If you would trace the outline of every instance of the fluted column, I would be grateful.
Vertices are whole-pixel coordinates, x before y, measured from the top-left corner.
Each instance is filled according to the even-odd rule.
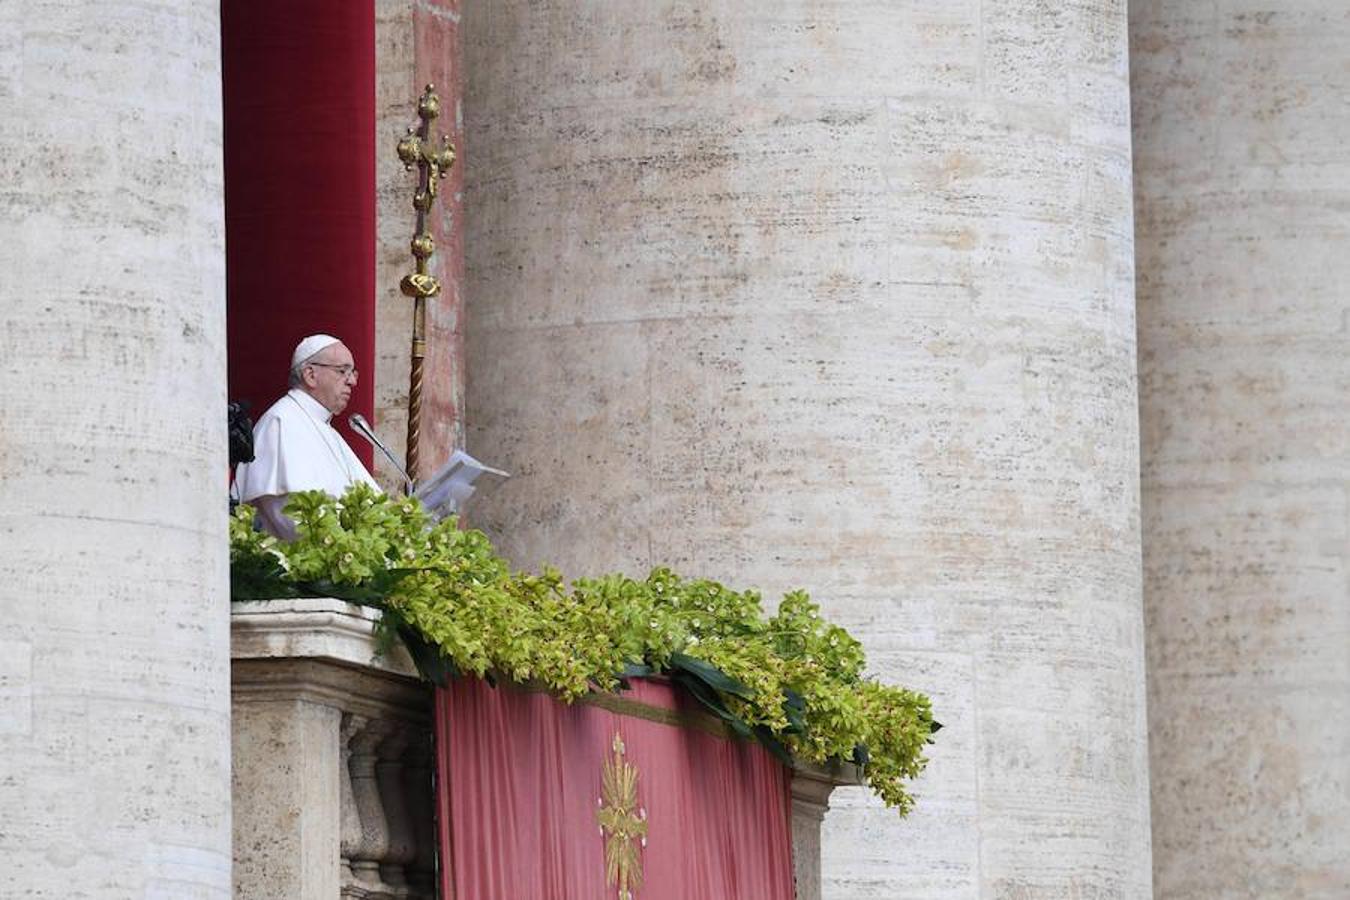
[[[801,585],[864,639],[878,675],[931,692],[944,724],[915,816],[903,822],[855,791],[840,791],[825,822],[824,896],[920,898],[1150,896],[1149,836],[1139,555],[1137,422],[1126,12],[1122,0],[1051,3],[610,2],[480,0],[464,3],[469,450],[516,474],[469,509],[521,566],[551,562],[576,575],[617,568],[641,575],[655,563],[776,593]]]
[[[0,411],[0,848],[6,894],[17,896],[229,898],[231,884],[227,547],[225,527],[225,326],[218,2],[159,0],[132,3],[73,1],[0,4]]]
[[[1338,0],[1197,3],[1158,0],[1131,4],[1136,171],[1145,562],[1156,885],[1161,898],[1350,897],[1350,494],[1350,337],[1346,283],[1350,281],[1350,113],[1346,47],[1350,45],[1350,7]]]

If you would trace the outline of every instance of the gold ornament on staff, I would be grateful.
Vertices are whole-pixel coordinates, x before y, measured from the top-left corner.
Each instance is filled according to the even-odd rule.
[[[418,477],[423,364],[426,353],[426,300],[440,293],[440,281],[428,272],[428,260],[434,252],[435,242],[428,229],[428,216],[437,194],[438,181],[445,177],[457,157],[447,135],[442,134],[440,149],[431,143],[432,122],[440,115],[440,99],[428,83],[418,102],[419,126],[409,128],[397,146],[397,154],[407,170],[418,169],[418,181],[412,204],[416,212],[415,234],[409,246],[415,261],[415,271],[402,277],[400,291],[414,301],[406,456],[406,472],[414,484]]]

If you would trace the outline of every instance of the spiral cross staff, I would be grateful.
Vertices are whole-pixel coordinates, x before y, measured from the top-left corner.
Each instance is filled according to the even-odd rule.
[[[414,301],[409,397],[407,440],[405,457],[410,493],[418,475],[423,361],[426,354],[426,300],[440,293],[440,281],[428,272],[428,260],[434,252],[435,242],[428,228],[428,216],[436,197],[438,184],[455,162],[455,151],[446,134],[441,135],[441,148],[431,143],[431,126],[440,113],[440,99],[429,83],[418,101],[419,127],[410,127],[397,146],[397,154],[407,170],[418,169],[418,181],[412,204],[416,213],[415,233],[409,246],[415,261],[415,271],[401,279],[400,291]]]

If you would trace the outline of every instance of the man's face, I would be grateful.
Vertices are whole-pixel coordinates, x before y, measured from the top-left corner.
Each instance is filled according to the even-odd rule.
[[[352,353],[343,343],[337,343],[322,350],[303,366],[302,379],[306,391],[334,415],[341,413],[347,406],[358,377]]]

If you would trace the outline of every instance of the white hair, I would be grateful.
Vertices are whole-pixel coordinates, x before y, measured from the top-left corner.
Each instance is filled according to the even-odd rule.
[[[324,348],[309,356],[291,368],[288,375],[288,388],[302,388],[304,385],[302,373],[304,368],[309,365],[315,360],[317,356],[324,352]]]

